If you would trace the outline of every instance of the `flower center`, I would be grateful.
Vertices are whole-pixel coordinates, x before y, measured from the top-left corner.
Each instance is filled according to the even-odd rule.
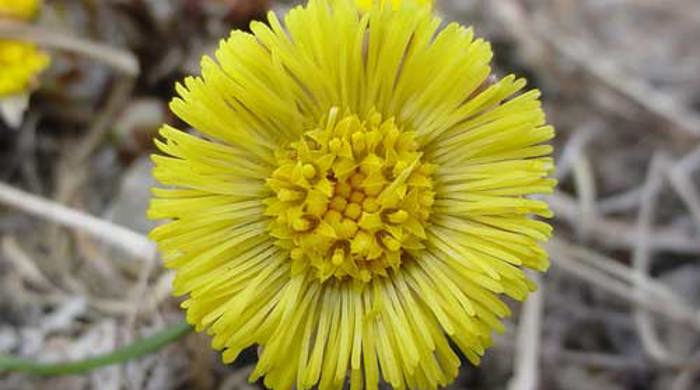
[[[355,115],[348,115],[338,121],[337,109],[331,109],[325,128],[318,128],[305,132],[302,137],[277,153],[278,167],[266,183],[277,195],[267,200],[266,215],[274,217],[269,226],[270,233],[278,239],[277,245],[290,251],[293,272],[301,272],[312,266],[321,282],[333,276],[339,279],[351,278],[367,282],[377,275],[386,276],[388,268],[398,268],[407,254],[423,248],[421,242],[425,237],[424,228],[428,221],[434,198],[432,174],[436,166],[421,162],[421,153],[415,140],[415,133],[400,131],[393,119],[383,120],[380,114],[372,114],[364,121]]]

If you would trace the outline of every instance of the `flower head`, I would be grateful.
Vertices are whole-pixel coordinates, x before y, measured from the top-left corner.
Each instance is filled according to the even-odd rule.
[[[7,17],[25,20],[31,19],[37,12],[41,4],[41,0],[0,0],[0,17]]]
[[[451,23],[444,28],[428,7],[414,7],[409,0],[396,7],[373,6],[362,11],[353,0],[310,0],[306,6],[292,9],[281,22],[271,13],[267,24],[252,23],[252,34],[236,31],[219,46],[214,59],[203,57],[202,76],[186,78],[170,108],[200,134],[195,136],[165,125],[156,144],[165,155],[154,155],[156,179],[169,188],[156,188],[148,216],[172,221],[153,230],[167,266],[175,269],[174,293],[189,295],[184,304],[189,322],[213,336],[212,346],[223,351],[223,361],[232,362],[245,347],[260,344],[260,359],[250,379],[265,377],[264,384],[274,389],[341,388],[349,377],[350,387],[376,389],[381,378],[395,388],[437,388],[455,379],[461,362],[451,343],[476,365],[509,311],[500,294],[523,300],[536,286],[523,273],[523,267],[544,271],[549,263],[540,245],[551,233],[550,226],[531,216],[551,216],[546,203],[526,197],[553,189],[551,147],[545,144],[555,133],[545,122],[536,90],[516,95],[526,82],[510,75],[493,84],[487,82],[492,54],[488,43],[473,36],[472,30]]]
[[[424,6],[430,6],[435,0],[356,0],[357,5],[363,10],[367,10],[372,9],[373,5],[378,4],[382,6],[389,4],[395,9],[401,7],[405,3],[409,3],[413,2],[419,5]]]
[[[50,61],[48,56],[33,44],[18,41],[6,40],[0,40],[0,68],[2,68],[2,72],[0,72],[0,96],[16,94],[30,89],[36,79],[37,75],[47,67]]]
[[[50,60],[47,54],[37,48],[35,44],[20,41],[0,39],[0,76],[0,97],[21,93],[30,89],[36,81],[37,75],[49,65]],[[0,19],[5,18],[25,20],[34,17],[41,2],[34,0],[0,0]]]

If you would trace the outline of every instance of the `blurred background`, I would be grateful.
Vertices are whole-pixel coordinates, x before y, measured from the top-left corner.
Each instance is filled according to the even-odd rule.
[[[552,265],[541,281],[542,288],[523,305],[511,301],[515,315],[506,321],[507,333],[499,335],[480,367],[465,365],[452,389],[597,389],[700,390],[700,3],[696,0],[437,0],[437,10],[446,20],[474,26],[476,34],[493,42],[495,75],[514,73],[527,77],[531,87],[539,88],[550,123],[557,127],[556,149],[558,190],[548,198],[555,214],[556,237],[548,244]],[[166,108],[175,82],[198,71],[198,62],[233,28],[243,28],[271,8],[281,13],[295,4],[291,0],[47,0],[38,19],[21,27],[0,24],[0,38],[21,36],[35,41],[51,53],[52,65],[38,81],[27,106],[22,100],[0,100],[0,183],[23,190],[143,234],[153,226],[144,216],[149,196],[151,139],[162,122],[177,123]],[[177,299],[169,297],[171,274],[163,270],[142,235],[112,237],[129,241],[120,250],[82,231],[26,214],[0,194],[0,352],[47,361],[75,359],[114,349],[182,318]],[[245,381],[256,359],[255,350],[246,351],[233,365],[223,366],[205,336],[192,334],[159,352],[126,364],[99,369],[87,375],[42,378],[19,374],[0,373],[0,389],[256,389]]]

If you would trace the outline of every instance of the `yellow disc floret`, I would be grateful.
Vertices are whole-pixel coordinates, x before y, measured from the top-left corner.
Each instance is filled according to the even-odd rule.
[[[397,269],[405,256],[424,247],[421,242],[425,238],[424,227],[427,223],[434,197],[432,175],[435,166],[420,161],[422,155],[414,138],[416,133],[400,130],[393,119],[383,120],[380,114],[373,113],[364,121],[356,115],[348,115],[339,120],[336,109],[332,109],[325,126],[305,132],[301,138],[278,152],[277,159],[279,166],[267,182],[277,196],[268,200],[267,215],[275,217],[270,226],[271,234],[278,239],[278,245],[290,250],[294,270],[303,270],[313,266],[316,275],[322,282],[334,275],[337,279],[352,278],[368,282],[376,275],[387,276],[387,268]]]
[[[26,20],[32,18],[38,11],[40,4],[40,0],[0,0],[0,17],[6,17]]]
[[[44,70],[48,65],[50,61],[48,55],[38,49],[34,44],[17,41],[4,40],[0,40],[0,77],[0,96],[13,94],[22,92],[30,88],[35,81],[37,74]]]

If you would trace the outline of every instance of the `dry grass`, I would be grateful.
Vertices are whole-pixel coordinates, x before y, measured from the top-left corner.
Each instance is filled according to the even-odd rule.
[[[438,7],[447,19],[474,25],[477,33],[493,41],[496,72],[524,74],[540,90],[551,122],[557,127],[558,191],[548,199],[555,212],[556,237],[548,246],[553,265],[541,281],[542,289],[524,305],[513,304],[517,314],[479,368],[465,366],[454,388],[531,390],[538,389],[700,389],[700,57],[700,4],[695,0],[499,0],[441,0]],[[148,174],[149,139],[158,123],[172,120],[165,109],[174,81],[196,70],[199,56],[213,47],[232,25],[258,13],[253,0],[228,1],[232,9],[212,1],[103,1],[60,0],[50,3],[37,29],[0,24],[0,35],[22,34],[58,50],[46,84],[34,95],[21,129],[0,128],[0,181],[0,189],[0,276],[0,351],[47,360],[75,358],[109,350],[182,317],[175,299],[168,297],[171,274],[159,268],[144,234],[152,226],[143,216],[151,180]],[[193,335],[165,351],[119,367],[105,368],[84,376],[36,378],[18,374],[0,374],[0,389],[48,388],[151,389],[189,388],[254,389],[245,380],[256,351],[246,352],[235,366],[223,367],[203,336]],[[21,188],[40,197],[29,198],[13,188]]]

